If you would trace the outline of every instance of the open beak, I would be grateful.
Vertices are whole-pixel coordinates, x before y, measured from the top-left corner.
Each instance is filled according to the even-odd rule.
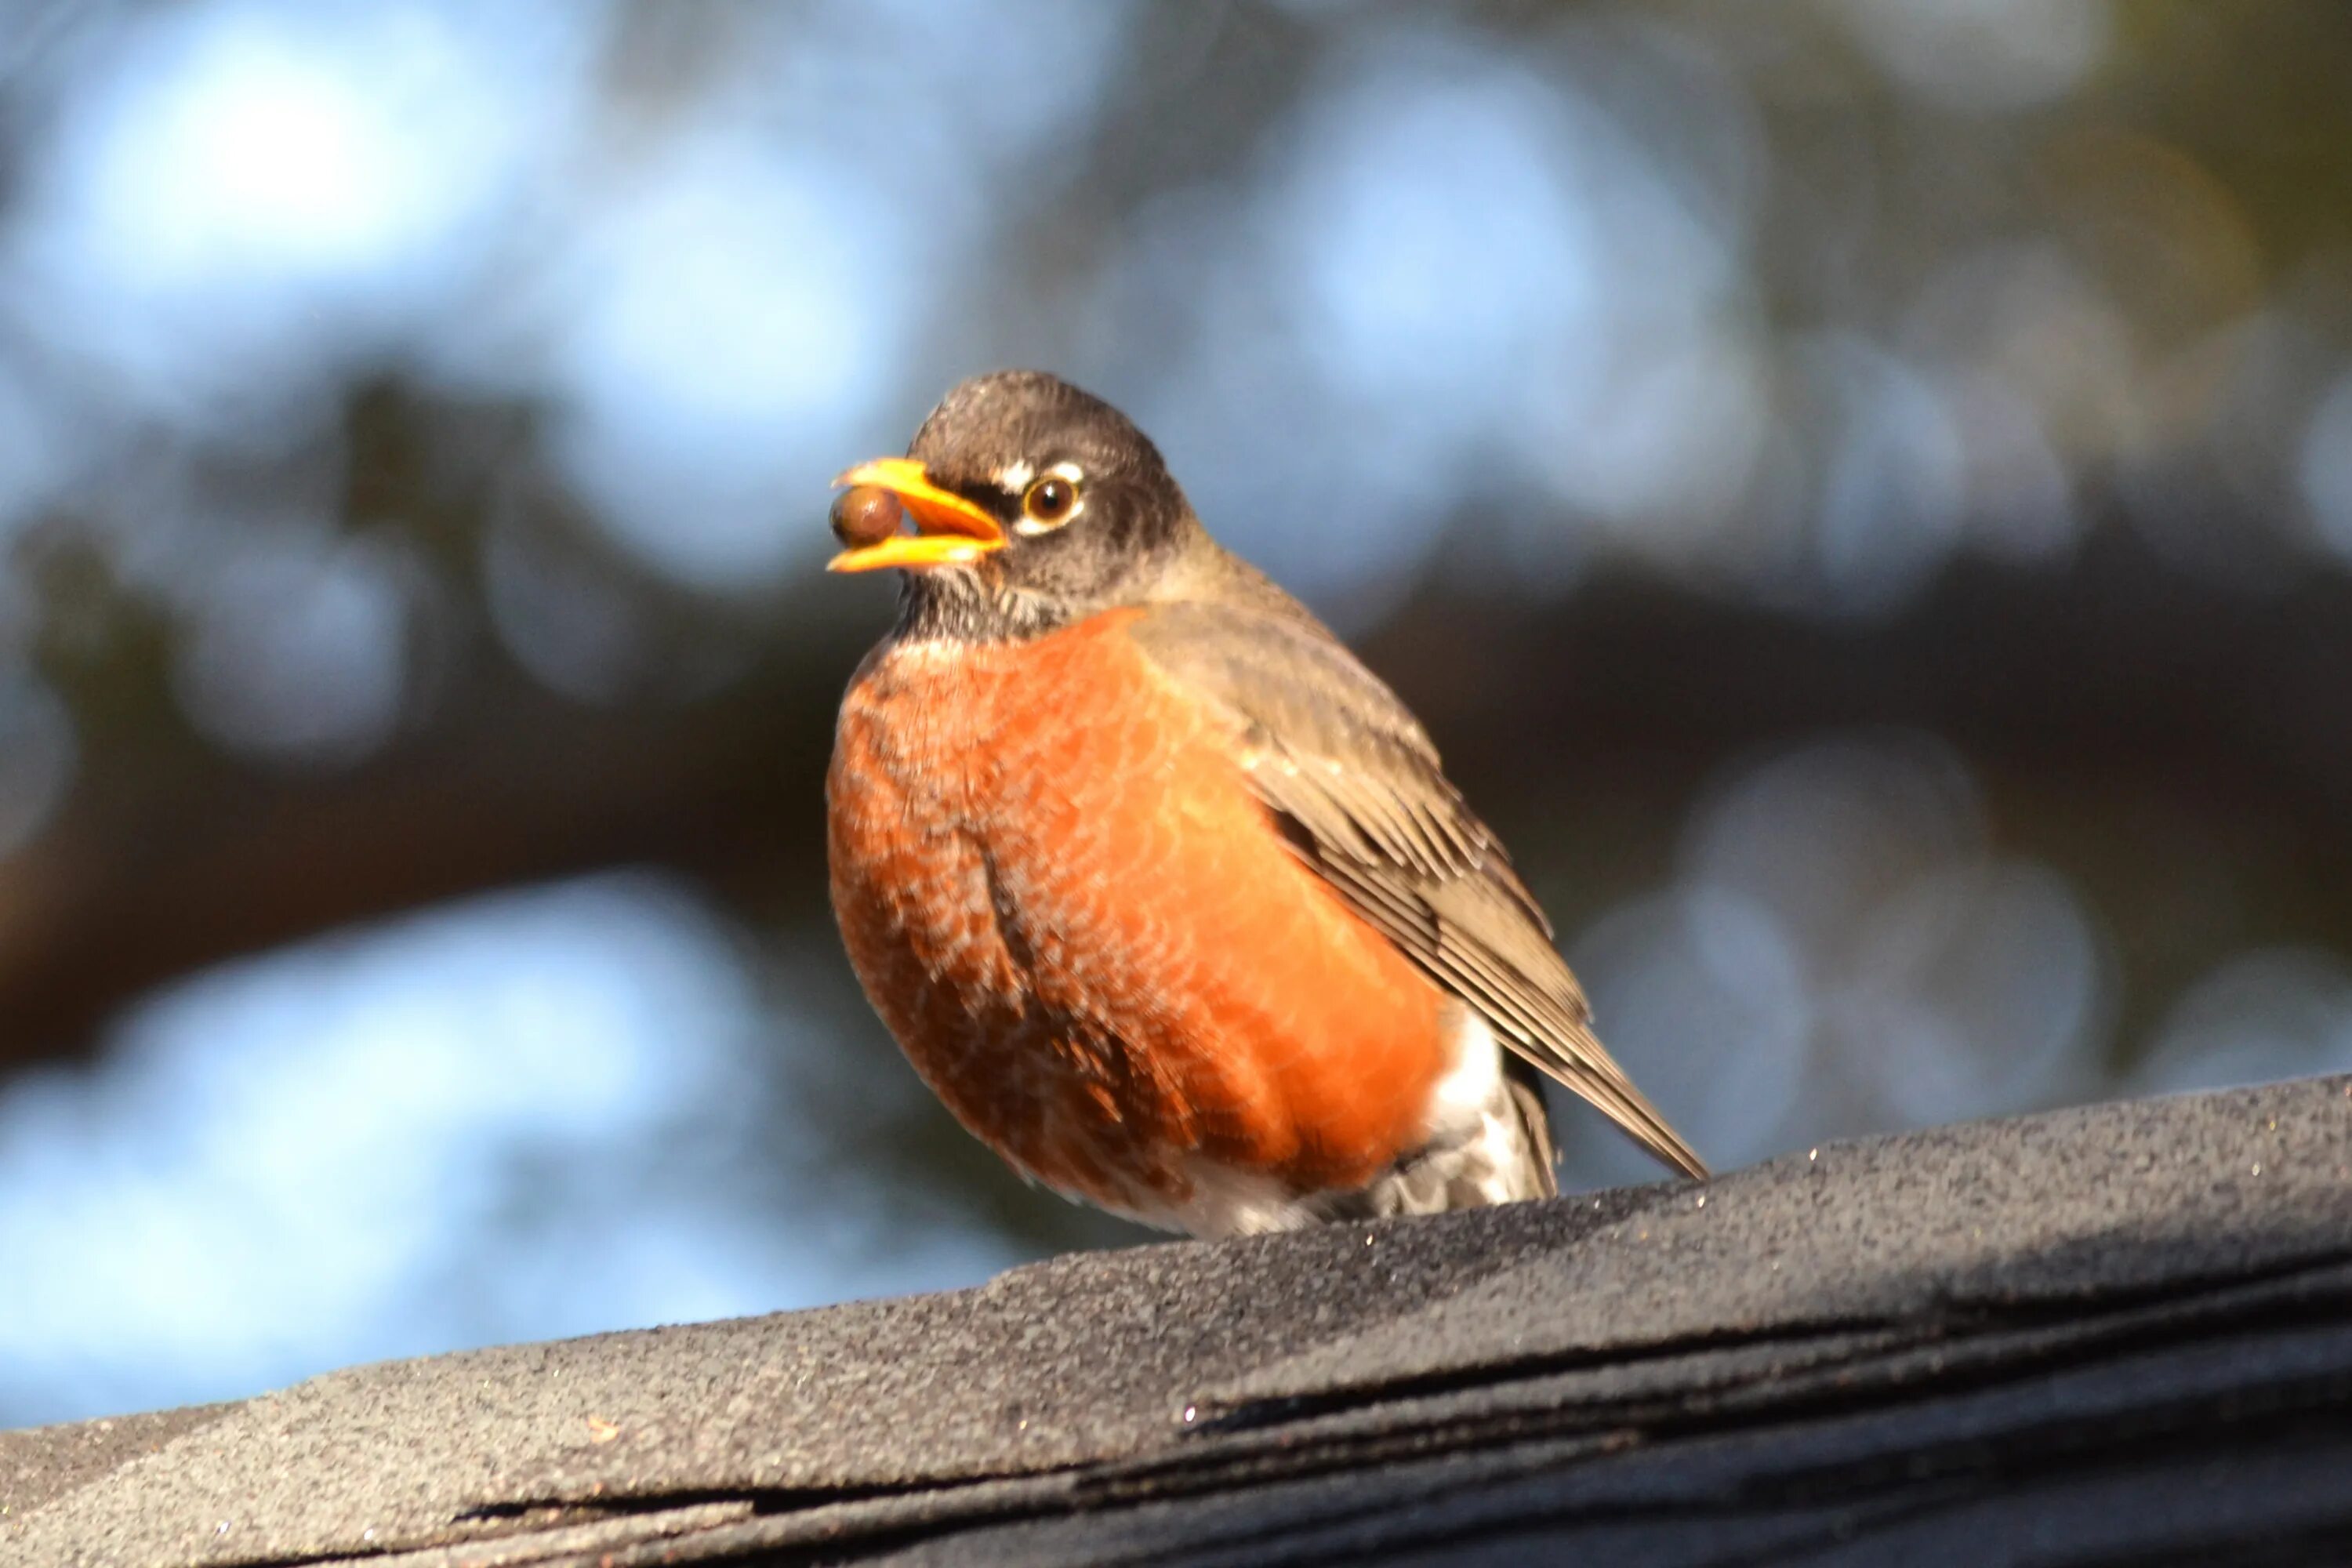
[[[911,458],[889,458],[866,463],[843,473],[833,481],[835,487],[876,486],[897,496],[915,520],[917,533],[895,535],[841,552],[826,563],[828,572],[861,572],[891,567],[921,568],[970,563],[1008,542],[1004,530],[988,512],[968,499],[933,484],[923,464]]]

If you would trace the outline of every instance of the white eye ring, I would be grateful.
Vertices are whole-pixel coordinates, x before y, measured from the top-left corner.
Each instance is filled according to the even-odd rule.
[[[1085,504],[1082,471],[1073,463],[1056,464],[1026,486],[1022,498],[1024,515],[1013,523],[1013,531],[1024,537],[1035,537],[1065,527],[1083,512]]]

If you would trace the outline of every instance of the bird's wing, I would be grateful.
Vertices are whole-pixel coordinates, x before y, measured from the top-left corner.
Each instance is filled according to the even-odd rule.
[[[1152,605],[1129,631],[1156,667],[1232,723],[1250,783],[1284,827],[1297,854],[1441,985],[1478,1011],[1513,1050],[1595,1105],[1654,1155],[1692,1176],[1705,1177],[1706,1165],[1609,1056],[1591,1028],[1589,1003],[1552,942],[1550,926],[1493,833],[1474,816],[1443,773],[1433,745],[1402,703],[1302,609],[1265,593],[1262,605],[1190,600]]]

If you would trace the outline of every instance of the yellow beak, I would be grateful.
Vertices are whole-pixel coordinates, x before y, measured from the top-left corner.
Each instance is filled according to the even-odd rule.
[[[933,484],[923,464],[911,458],[891,458],[868,462],[846,471],[833,480],[835,488],[865,485],[881,488],[897,496],[913,516],[919,531],[912,535],[897,535],[841,552],[827,563],[827,571],[848,573],[893,567],[923,568],[968,563],[1007,543],[1006,532],[992,516],[970,500]]]

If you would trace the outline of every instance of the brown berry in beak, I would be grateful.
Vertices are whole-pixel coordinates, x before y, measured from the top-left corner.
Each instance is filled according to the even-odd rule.
[[[873,545],[898,532],[905,519],[905,509],[897,496],[887,489],[875,485],[858,485],[842,492],[832,503],[830,520],[832,531],[842,545],[853,549]]]

